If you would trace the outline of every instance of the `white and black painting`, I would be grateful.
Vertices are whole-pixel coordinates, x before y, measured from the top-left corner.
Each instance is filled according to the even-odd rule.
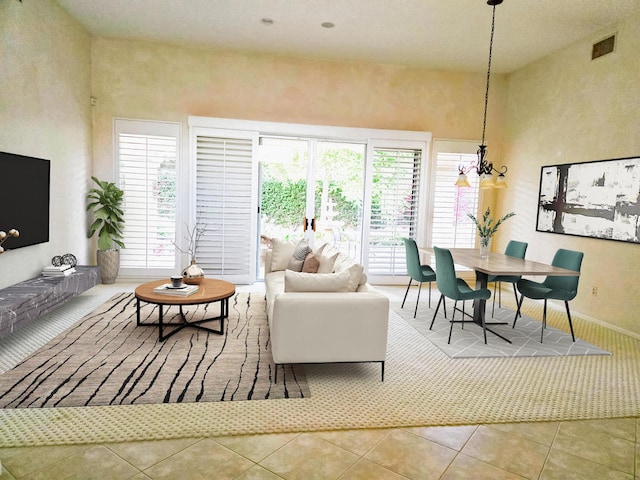
[[[541,172],[537,225],[536,231],[591,237],[635,243],[640,243],[640,157],[625,158],[582,163],[547,166],[542,167]]]

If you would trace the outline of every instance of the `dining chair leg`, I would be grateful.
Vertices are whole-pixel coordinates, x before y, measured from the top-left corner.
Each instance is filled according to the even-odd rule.
[[[481,310],[480,315],[482,323],[483,332],[484,336],[484,343],[487,344],[486,321],[485,323],[485,320],[486,312],[482,311]]]
[[[498,295],[499,297],[498,302],[499,304],[499,308],[502,308],[501,303],[501,282],[497,282],[498,284]]]
[[[432,319],[431,326],[430,324],[429,330],[432,330],[433,325],[437,314],[441,303],[444,301],[444,295],[441,294],[440,298],[438,302],[437,307],[435,311],[434,315]]]
[[[420,297],[422,282],[419,282],[419,288],[417,297],[416,304],[414,312],[414,318],[416,318],[419,301]]]
[[[498,282],[494,282],[493,296],[492,309],[492,319],[494,316],[495,307],[496,291]]]
[[[410,277],[408,286],[407,287],[404,297],[401,307],[402,308],[403,308],[409,291],[413,279]]]
[[[453,311],[452,315],[452,319],[450,321],[450,330],[448,340],[448,344],[450,344],[450,341],[452,336],[453,324],[454,326],[455,313],[457,306],[457,299],[454,303]]]
[[[565,300],[565,305],[567,313],[568,320],[572,337],[574,343],[575,341],[575,337],[570,314],[569,308],[568,301]]]
[[[429,282],[429,296],[428,305],[430,309],[431,307],[431,302],[432,286],[432,282]]]
[[[541,343],[543,343],[543,339],[544,331],[546,327],[547,304],[547,299],[544,299],[543,314],[542,326],[541,333]]]

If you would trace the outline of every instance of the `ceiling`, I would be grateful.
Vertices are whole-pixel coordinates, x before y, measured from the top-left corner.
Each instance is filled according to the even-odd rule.
[[[486,72],[490,37],[492,8],[481,0],[58,0],[61,5],[93,34],[99,36],[165,42],[226,50],[300,56],[315,58],[395,64],[434,69]],[[640,11],[640,0],[505,0],[496,10],[492,71],[499,73],[511,72]],[[322,22],[333,22],[334,28],[322,28]],[[271,25],[261,19],[272,19]]]

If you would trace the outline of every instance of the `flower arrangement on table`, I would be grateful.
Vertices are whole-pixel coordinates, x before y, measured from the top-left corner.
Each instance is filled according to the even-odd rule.
[[[481,255],[484,259],[488,253],[491,239],[497,231],[499,226],[506,220],[515,215],[515,212],[510,212],[497,220],[492,216],[490,207],[487,207],[487,209],[483,215],[481,223],[472,213],[467,216],[473,220],[477,227],[480,238]]]

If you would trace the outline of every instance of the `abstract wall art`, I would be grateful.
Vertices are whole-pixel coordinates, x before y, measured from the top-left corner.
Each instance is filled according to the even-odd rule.
[[[536,231],[580,236],[634,243],[640,243],[640,157],[625,158],[549,166],[542,166],[541,173]]]

